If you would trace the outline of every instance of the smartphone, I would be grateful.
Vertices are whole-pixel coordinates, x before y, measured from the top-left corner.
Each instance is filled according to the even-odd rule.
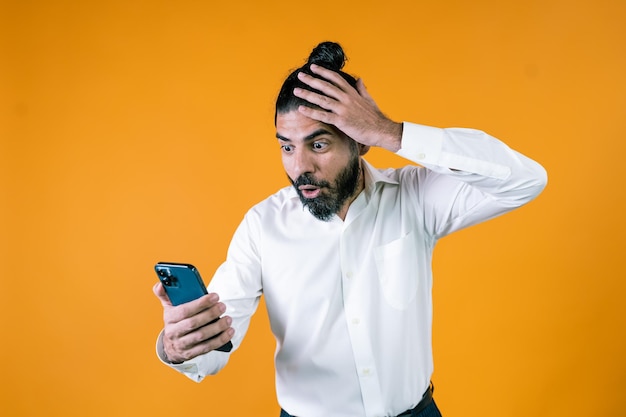
[[[173,305],[180,305],[196,299],[208,293],[205,285],[197,269],[190,264],[165,262],[160,262],[155,265],[156,273]],[[230,341],[216,350],[226,352],[230,352],[233,346]],[[219,319],[216,319],[210,323],[213,323]]]

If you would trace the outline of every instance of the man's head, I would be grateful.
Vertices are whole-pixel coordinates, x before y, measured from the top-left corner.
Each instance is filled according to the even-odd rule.
[[[354,77],[341,71],[347,59],[342,48],[339,44],[331,42],[323,42],[314,48],[305,64],[301,67],[291,72],[284,82],[279,93],[276,101],[275,116],[275,122],[278,115],[282,113],[287,113],[298,108],[301,105],[314,108],[320,108],[301,98],[295,96],[293,93],[294,88],[300,88],[313,91],[322,94],[321,92],[312,89],[297,78],[298,73],[303,72],[314,77],[317,77],[310,69],[310,64],[316,64],[339,73],[353,88],[356,88],[357,81]]]
[[[313,63],[338,72],[351,85],[356,88],[356,80],[351,76],[340,71],[345,61],[345,56],[341,47],[336,43],[323,42],[314,49],[305,65],[291,73],[284,82],[276,102],[275,122],[279,144],[281,148],[283,165],[304,206],[318,219],[328,221],[336,214],[344,218],[350,204],[363,187],[362,169],[360,156],[366,152],[367,148],[362,146],[335,127],[307,117],[298,111],[299,105],[320,109],[317,106],[293,94],[294,88],[313,90],[297,78],[298,71],[314,76],[309,67]]]

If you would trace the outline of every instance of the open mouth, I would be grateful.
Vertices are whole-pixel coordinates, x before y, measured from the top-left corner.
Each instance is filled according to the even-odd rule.
[[[303,197],[307,199],[312,199],[318,197],[321,192],[321,188],[313,185],[302,185],[298,187],[298,188]]]

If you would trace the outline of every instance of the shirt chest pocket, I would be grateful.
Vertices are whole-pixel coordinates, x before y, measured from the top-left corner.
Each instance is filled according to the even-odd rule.
[[[380,286],[385,299],[392,307],[399,309],[406,309],[410,303],[414,300],[417,294],[419,283],[419,261],[420,257],[419,245],[415,238],[414,233],[409,233],[403,237],[381,246],[375,248],[374,253],[375,260]]]

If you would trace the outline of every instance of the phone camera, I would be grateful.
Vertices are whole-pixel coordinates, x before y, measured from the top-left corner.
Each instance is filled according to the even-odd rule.
[[[172,275],[170,270],[168,269],[158,269],[158,274],[161,278],[162,283],[166,286],[171,286],[175,284],[176,278]]]

